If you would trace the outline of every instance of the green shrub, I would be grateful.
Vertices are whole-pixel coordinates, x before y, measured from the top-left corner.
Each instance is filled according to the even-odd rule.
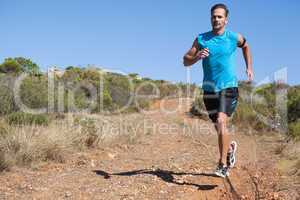
[[[0,106],[0,115],[5,115],[11,113],[16,110],[16,106],[15,106],[13,94],[12,90],[7,87],[4,85],[0,85],[0,97],[1,101]]]
[[[295,121],[300,118],[300,87],[294,86],[296,87],[291,87],[288,91],[288,116],[289,122],[291,122]]]
[[[48,105],[48,81],[46,77],[42,77],[30,76],[26,78],[25,78],[22,83],[20,89],[20,94],[23,105],[24,104],[30,108],[35,109],[42,108],[46,108]]]
[[[112,111],[114,109],[119,108],[115,105],[117,104],[113,104],[112,99],[112,97],[111,97],[109,92],[106,88],[103,92],[102,96],[102,100],[100,97],[100,95],[97,96],[97,100],[95,104],[96,105],[93,105],[92,109],[92,113],[99,113],[105,111]],[[103,103],[103,105],[101,108],[100,104],[101,100]]]
[[[171,96],[176,97],[178,93],[179,88],[176,85],[172,84],[165,83],[161,82],[162,83],[158,84],[160,93],[160,97],[162,98],[164,97]]]
[[[39,125],[47,125],[49,124],[49,120],[47,115],[45,114],[32,114],[20,112],[16,112],[8,115],[6,119],[10,125],[34,125],[32,124]]]
[[[300,114],[300,86],[290,86],[283,84],[278,84],[274,83],[266,84],[254,89],[251,85],[240,81],[239,86],[240,96],[244,98],[239,99],[237,109],[233,116],[232,121],[235,124],[244,127],[254,128],[256,130],[276,130],[280,131],[277,126],[285,126],[286,121],[279,121],[286,119],[281,117],[285,114],[280,111],[276,110],[276,91],[282,89],[288,89],[288,127],[290,136],[297,139],[300,138],[300,126],[299,122]],[[204,108],[204,107],[201,99],[196,99],[193,103],[191,110],[190,109],[191,114],[200,116],[199,111]],[[249,101],[253,90],[258,97],[260,97],[265,101],[261,102]]]
[[[82,70],[80,74],[81,81],[82,80],[83,80],[95,82],[100,81],[101,75],[96,69],[84,69],[86,70]]]
[[[3,136],[7,135],[9,132],[9,127],[10,129],[9,125],[4,121],[6,120],[0,120],[0,137]]]
[[[150,101],[148,99],[144,98],[140,98],[135,100],[138,105],[138,109],[148,109],[150,106]]]
[[[209,119],[206,110],[203,100],[202,96],[197,96],[199,97],[196,97],[194,102],[193,102],[191,107],[189,111],[192,115],[197,116],[202,119],[208,120]]]
[[[238,123],[248,121],[254,121],[256,118],[256,116],[252,109],[248,104],[244,103],[242,103],[240,102],[237,107],[236,113],[234,117],[234,121]]]
[[[300,121],[295,122],[289,123],[289,127],[288,125],[289,131],[289,135],[296,139],[300,139]]]
[[[112,74],[108,74],[110,75],[106,75],[106,84],[113,104],[117,104],[120,107],[126,106],[129,101],[133,91],[131,91],[129,79],[125,76],[123,76]]]
[[[4,73],[17,74],[21,73],[23,70],[21,65],[15,60],[11,58],[6,58],[4,62],[0,65],[0,72]]]
[[[232,117],[232,122],[237,125],[241,127],[246,127],[253,128],[256,130],[260,130],[269,128],[266,121],[265,123],[259,116],[259,115],[263,118],[268,118],[272,115],[270,110],[267,106],[258,104],[253,104],[253,105],[240,98],[239,101],[237,108],[233,116]],[[200,92],[193,103],[191,107],[190,112],[192,115],[197,116],[203,119],[209,119],[206,110],[202,97],[201,92]],[[250,88],[246,88],[243,92],[247,92]]]
[[[65,82],[71,81],[72,82],[77,82],[81,80],[81,78],[82,70],[78,67],[69,67],[64,73],[62,77],[62,80]]]
[[[22,70],[28,73],[36,75],[40,74],[39,66],[35,63],[33,62],[29,59],[22,57],[17,57],[12,59],[14,60],[21,66]]]
[[[122,111],[122,113],[129,113],[140,112],[144,110],[144,111],[149,109],[150,105],[150,100],[145,98],[137,98],[135,99],[134,99],[132,104]]]
[[[83,109],[88,108],[90,104],[89,103],[88,99],[90,95],[86,93],[88,91],[83,88],[79,88],[78,90],[74,92],[74,97],[75,101],[74,103],[76,107],[77,108],[79,109]]]

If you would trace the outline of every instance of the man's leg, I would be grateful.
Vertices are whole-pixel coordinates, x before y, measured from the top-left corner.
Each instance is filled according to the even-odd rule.
[[[229,88],[222,91],[221,91],[219,99],[219,104],[217,116],[216,125],[218,135],[219,149],[220,155],[219,164],[215,172],[216,175],[221,177],[225,177],[229,175],[229,167],[233,166],[235,161],[231,162],[231,160],[235,160],[234,153],[236,151],[233,151],[233,154],[228,154],[230,142],[230,135],[227,129],[227,124],[228,120],[235,108],[237,102],[237,98],[238,90],[234,88]],[[229,162],[226,161],[229,160]]]
[[[220,112],[219,112],[216,126],[217,126],[218,138],[220,157],[219,162],[225,165],[226,165],[227,162],[226,162],[228,150],[229,148],[229,140],[230,142],[229,134],[227,130],[227,123],[228,117],[226,113]]]
[[[218,140],[219,154],[219,163],[221,163],[222,151],[222,139],[223,138],[219,137],[219,133],[218,124],[217,122],[213,124],[215,125],[214,126],[218,136]]]

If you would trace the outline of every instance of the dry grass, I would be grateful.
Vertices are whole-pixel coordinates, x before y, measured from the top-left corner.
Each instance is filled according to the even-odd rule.
[[[299,158],[295,165],[295,168],[299,170],[300,170],[300,158]]]
[[[10,126],[6,123],[4,119],[0,119],[0,137],[4,136],[5,135],[9,132]]]
[[[0,151],[0,171],[2,171],[8,168],[9,166],[7,159],[6,161],[5,153],[2,151]]]
[[[285,174],[292,177],[288,177],[290,178],[298,176],[299,179],[300,173],[300,142],[298,141],[290,141],[289,143],[285,144],[285,146],[280,152],[281,159],[280,160],[277,165],[278,168]]]
[[[65,162],[68,155],[73,152],[80,151],[89,148],[95,148],[114,141],[122,140],[122,142],[134,143],[138,137],[144,133],[143,125],[145,120],[143,115],[139,114],[128,114],[124,116],[111,116],[89,115],[81,114],[79,115],[69,114],[65,119],[54,121],[46,127],[33,125],[29,126],[11,126],[0,120],[0,171],[7,169],[11,166],[15,165],[22,166],[29,166],[34,163],[45,161]]]
[[[274,152],[276,152],[274,153],[278,155],[282,154],[283,151],[286,146],[285,144],[281,144],[276,147]]]

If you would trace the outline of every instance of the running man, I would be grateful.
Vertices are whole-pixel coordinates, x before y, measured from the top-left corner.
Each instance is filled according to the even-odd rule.
[[[235,60],[237,47],[241,48],[246,65],[246,73],[248,77],[248,82],[253,80],[252,58],[249,46],[245,39],[241,34],[233,32],[227,29],[228,17],[229,12],[226,5],[222,4],[216,4],[211,9],[211,20],[212,30],[201,34],[195,39],[191,48],[184,56],[183,60],[184,66],[190,66],[201,60],[202,60],[203,71],[204,75],[202,87],[203,91],[203,100],[211,120],[215,125],[216,130],[218,134],[218,139],[220,156],[215,174],[221,177],[225,177],[229,175],[229,168],[233,167],[235,163],[235,155],[237,144],[235,141],[230,142],[229,134],[227,128],[227,123],[229,118],[236,109],[238,98],[238,83],[235,71]]]

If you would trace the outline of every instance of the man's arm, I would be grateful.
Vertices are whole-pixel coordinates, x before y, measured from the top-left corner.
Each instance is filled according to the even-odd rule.
[[[200,48],[198,44],[197,37],[194,41],[192,46],[190,50],[185,54],[183,58],[183,62],[184,66],[190,66],[192,65],[201,59],[205,58],[206,57],[209,55],[209,52],[207,48],[200,50]]]
[[[252,56],[251,54],[249,45],[244,37],[240,34],[238,34],[238,47],[242,48],[243,55],[246,65],[246,73],[248,77],[248,80],[251,81],[253,80],[253,76],[254,76],[253,72],[252,61]]]

